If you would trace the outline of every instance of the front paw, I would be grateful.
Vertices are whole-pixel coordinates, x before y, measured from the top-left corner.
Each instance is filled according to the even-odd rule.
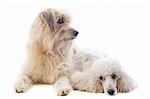
[[[71,85],[67,77],[64,77],[60,78],[60,79],[56,81],[54,86],[57,94],[59,96],[66,96],[67,95],[73,90]]]
[[[63,87],[58,89],[57,91],[57,95],[60,96],[66,96],[67,95],[73,90],[72,87],[66,86]]]
[[[15,91],[18,93],[22,93],[27,91],[32,85],[32,84],[31,80],[27,77],[25,77],[21,78],[16,84],[15,87]]]

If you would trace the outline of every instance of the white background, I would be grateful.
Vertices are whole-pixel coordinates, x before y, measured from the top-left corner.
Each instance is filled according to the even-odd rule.
[[[106,99],[113,98],[111,99],[144,98],[149,98],[150,82],[150,33],[150,3],[145,0],[31,0],[0,0],[0,99],[9,98],[19,99],[36,98],[44,98],[48,99],[57,98],[76,98],[77,95],[80,98],[101,98]],[[52,86],[46,85],[35,86],[26,93],[22,94],[16,94],[14,91],[13,86],[21,70],[23,62],[25,61],[26,54],[26,50],[25,48],[29,33],[29,29],[31,25],[38,13],[47,8],[52,8],[65,9],[72,14],[72,26],[77,29],[80,33],[75,41],[79,47],[84,48],[89,48],[98,50],[106,53],[112,57],[116,58],[122,65],[129,75],[137,82],[138,88],[134,91],[130,93],[126,94],[118,94],[113,97],[103,94],[96,94],[88,93],[73,91],[69,96],[65,97],[57,97],[54,90]]]

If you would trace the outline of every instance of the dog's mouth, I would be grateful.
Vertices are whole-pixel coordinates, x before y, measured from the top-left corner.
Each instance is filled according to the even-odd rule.
[[[74,36],[70,38],[72,40],[76,38],[78,36]]]
[[[70,38],[65,39],[67,40],[72,40],[76,38],[77,37],[72,37]]]

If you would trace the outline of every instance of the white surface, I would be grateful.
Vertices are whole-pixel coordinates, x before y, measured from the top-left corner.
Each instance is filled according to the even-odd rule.
[[[138,89],[128,94],[118,94],[113,97],[103,94],[98,94],[86,93],[74,91],[68,96],[62,98],[76,98],[77,95],[81,98],[101,98],[106,99],[113,98],[117,99],[142,98],[149,98],[150,70],[150,13],[149,15],[150,7],[150,3],[145,0],[31,0],[1,0],[0,3],[0,98],[3,99],[7,98],[8,99],[12,98],[16,99],[39,98],[56,98],[56,95],[52,87],[48,85],[42,85],[34,87],[26,93],[22,94],[15,94],[13,87],[14,81],[16,81],[17,77],[21,71],[22,65],[25,60],[26,54],[25,47],[29,32],[28,32],[31,25],[38,13],[44,9],[52,7],[53,8],[65,9],[70,12],[71,12],[73,21],[72,24],[80,33],[75,41],[78,46],[85,48],[89,48],[98,50],[104,52],[113,57],[119,60],[123,67],[128,73],[136,81],[138,85]],[[58,98],[62,97],[57,97]]]

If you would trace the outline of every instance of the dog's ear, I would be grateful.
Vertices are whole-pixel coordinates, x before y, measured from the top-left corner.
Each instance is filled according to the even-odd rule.
[[[55,13],[54,10],[51,9],[52,10],[49,10],[47,14],[46,12],[44,13],[43,11],[42,16],[43,18],[48,27],[49,27],[50,31],[50,32],[54,32],[54,31],[56,27],[56,22],[54,21],[56,21],[55,17]]]
[[[131,91],[136,88],[136,85],[134,81],[124,72],[122,72],[121,76],[117,81],[117,92],[120,93],[118,92],[122,93],[125,93]]]
[[[94,92],[98,93],[96,92],[100,93],[104,93],[104,89],[102,84],[103,83],[98,80],[100,79],[96,77],[95,81],[94,79],[93,82],[94,80],[93,84],[89,84],[91,85],[95,85],[92,87],[91,86],[91,90],[94,90]]]
[[[102,83],[100,83],[98,88],[100,89],[98,89],[99,91],[97,92],[104,93],[104,89],[103,88]]]

